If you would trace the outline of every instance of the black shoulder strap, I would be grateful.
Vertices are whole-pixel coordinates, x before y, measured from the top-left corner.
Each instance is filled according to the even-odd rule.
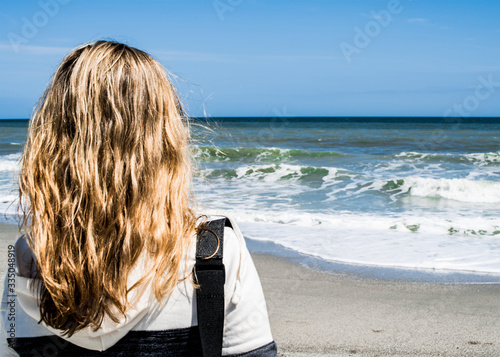
[[[224,298],[225,269],[223,263],[223,240],[224,228],[228,223],[230,226],[229,220],[225,218],[210,221],[202,225],[197,237],[196,258],[196,263],[194,269],[195,282],[200,286],[196,291],[198,324],[203,353],[203,357],[221,357],[222,349],[225,311]]]

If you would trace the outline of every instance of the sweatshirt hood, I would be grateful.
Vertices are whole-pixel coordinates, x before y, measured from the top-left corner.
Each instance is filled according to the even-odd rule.
[[[114,345],[139,323],[144,316],[151,310],[154,302],[150,301],[151,294],[145,293],[133,302],[131,301],[133,308],[128,309],[125,314],[117,314],[119,321],[115,322],[106,314],[101,325],[95,332],[93,327],[89,326],[77,331],[70,337],[62,335],[62,331],[51,327],[42,322],[41,324],[52,333],[74,344],[87,349],[103,351]],[[34,289],[32,289],[33,284],[39,284],[36,280],[18,276],[16,286],[17,298],[20,305],[27,314],[37,321],[40,321],[40,312],[38,302],[38,296],[33,293]]]

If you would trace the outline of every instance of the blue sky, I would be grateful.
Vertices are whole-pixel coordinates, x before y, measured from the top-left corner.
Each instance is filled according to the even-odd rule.
[[[178,90],[192,116],[465,116],[500,116],[500,1],[494,0],[273,0],[176,0],[164,1],[43,0],[1,2],[0,11],[0,118],[27,118],[58,64],[66,53],[79,44],[103,38],[121,41],[150,53],[175,75]]]

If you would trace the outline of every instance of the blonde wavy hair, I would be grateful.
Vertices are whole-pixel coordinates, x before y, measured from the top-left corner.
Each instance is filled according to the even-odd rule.
[[[196,226],[196,218],[190,205],[190,184],[189,125],[176,92],[163,67],[148,54],[124,44],[106,41],[98,41],[76,49],[64,58],[39,102],[31,119],[19,177],[20,198],[23,217],[22,227],[28,234],[28,243],[36,260],[37,274],[41,282],[40,299],[41,321],[70,335],[87,326],[98,329],[107,313],[115,322],[131,307],[126,294],[153,279],[155,298],[160,301],[173,290],[178,281],[183,257]],[[127,287],[127,277],[143,252],[147,254],[151,263],[144,277],[132,287]]]

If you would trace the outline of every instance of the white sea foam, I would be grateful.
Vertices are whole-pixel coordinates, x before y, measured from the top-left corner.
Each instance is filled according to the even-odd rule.
[[[394,156],[395,157],[411,161],[418,162],[426,159],[447,158],[447,159],[454,158],[470,162],[479,166],[483,166],[491,164],[496,164],[500,163],[500,152],[495,152],[473,153],[463,154],[441,153],[425,153],[409,151],[410,152],[402,152]]]
[[[335,200],[339,194],[344,194],[350,197],[360,195],[369,191],[387,192],[390,196],[392,201],[396,201],[401,194],[408,194],[411,196],[435,199],[437,198],[472,203],[500,203],[500,182],[475,180],[478,176],[471,175],[467,178],[460,179],[456,178],[448,179],[413,176],[391,179],[372,179],[359,177],[346,185],[330,191],[327,195],[329,200]]]
[[[236,176],[235,180],[247,179],[254,180],[260,180],[268,183],[272,183],[285,180],[293,183],[312,174],[320,175],[323,182],[331,182],[331,180],[335,178],[338,173],[338,169],[330,167],[316,167],[288,164],[272,164],[270,165],[247,165],[241,166],[235,169]]]
[[[500,153],[498,152],[490,152],[488,153],[474,153],[466,154],[465,156],[468,160],[477,162],[480,166],[487,165],[493,163],[495,164],[500,163]]]
[[[236,219],[247,237],[259,240],[268,240],[303,253],[334,261],[367,265],[408,268],[413,269],[444,269],[449,270],[500,273],[500,219],[477,217],[462,218],[464,217],[389,216],[340,212],[332,215],[312,214],[290,210],[286,213],[282,212],[258,212],[235,210],[213,211],[209,213],[228,214]]]
[[[255,160],[256,162],[260,162],[264,159],[266,159],[271,156],[272,151],[273,152],[276,152],[280,154],[281,155],[286,154],[290,152],[290,149],[281,148],[273,147],[269,147],[262,151],[262,153],[258,154]]]
[[[402,192],[408,192],[413,196],[436,198],[444,198],[464,202],[487,203],[496,203],[500,202],[500,182],[482,181],[477,181],[466,179],[452,179],[438,178],[408,177],[404,179],[404,183],[401,187]]]
[[[0,194],[0,222],[4,223],[13,224],[17,224],[17,208],[18,196],[13,194],[8,194],[8,192],[2,191]]]
[[[247,165],[239,167],[234,171],[236,171],[237,179],[248,178],[254,178],[262,180],[267,183],[277,182],[286,176],[290,176],[291,181],[295,181],[300,178],[301,174],[300,172],[301,166],[299,165],[292,165],[284,164],[280,165],[276,164],[274,165]]]
[[[18,221],[13,221],[16,211],[17,189],[16,180],[17,182],[17,173],[19,169],[19,160],[21,156],[21,152],[16,154],[0,155],[0,222],[8,223],[12,224]]]
[[[395,156],[399,158],[406,158],[414,160],[417,159],[423,159],[429,156],[430,154],[431,156],[433,155],[428,153],[424,153],[409,151],[411,152],[402,152],[396,155]]]
[[[21,156],[21,153],[15,153],[17,154],[1,155],[0,158],[0,171],[17,171],[19,168],[19,160]]]

